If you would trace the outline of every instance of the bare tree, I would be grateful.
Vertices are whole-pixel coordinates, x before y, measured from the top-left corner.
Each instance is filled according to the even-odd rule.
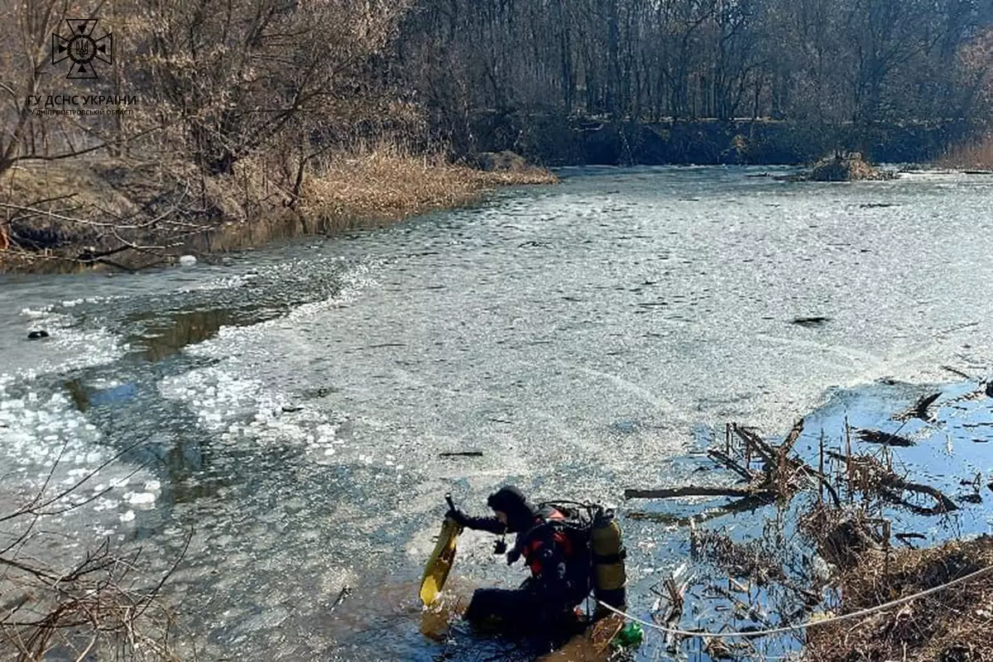
[[[321,132],[323,139],[350,128],[369,116],[370,99],[375,99],[376,83],[372,65],[395,32],[398,21],[406,8],[407,2],[294,2],[286,0],[254,0],[245,4],[212,0],[157,0],[137,6],[134,11],[149,13],[147,72],[155,98],[168,104],[170,112],[181,118],[196,160],[208,174],[230,174],[236,162],[271,147],[289,135],[294,144],[306,132]]]

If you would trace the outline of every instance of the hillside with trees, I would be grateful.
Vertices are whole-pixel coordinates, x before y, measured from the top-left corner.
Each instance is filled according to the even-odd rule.
[[[541,165],[660,163],[795,163],[813,160],[833,149],[855,149],[878,161],[925,161],[986,134],[993,110],[993,4],[982,0],[586,0],[208,0],[159,0],[93,5],[4,0],[2,80],[0,171],[5,190],[0,221],[0,249],[62,253],[85,263],[121,251],[156,253],[225,222],[280,218],[284,226],[262,235],[325,231],[371,216],[389,218],[466,201],[482,188],[509,182],[550,181],[539,173],[491,179],[474,173],[479,154],[512,150]],[[69,43],[68,26],[82,24],[114,52],[91,63],[98,78],[67,78],[68,63],[56,61],[53,43]],[[244,232],[237,229],[223,247],[237,247]],[[390,182],[390,172],[404,173],[404,183]],[[376,193],[393,189],[408,192],[398,196]],[[354,190],[332,183],[358,181]]]

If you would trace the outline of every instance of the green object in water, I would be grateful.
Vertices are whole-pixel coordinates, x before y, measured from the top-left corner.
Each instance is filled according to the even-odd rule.
[[[629,648],[637,646],[643,641],[644,633],[641,625],[635,622],[629,622],[614,638],[611,643],[616,648]]]

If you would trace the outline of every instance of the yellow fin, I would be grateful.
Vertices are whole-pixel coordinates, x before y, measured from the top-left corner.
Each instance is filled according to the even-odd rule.
[[[431,605],[437,598],[443,588],[454,561],[458,537],[462,530],[461,526],[449,518],[445,518],[436,545],[426,565],[419,592],[420,598],[425,606]]]

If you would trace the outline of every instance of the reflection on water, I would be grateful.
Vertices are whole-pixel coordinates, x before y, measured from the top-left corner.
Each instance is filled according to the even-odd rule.
[[[73,379],[65,382],[64,386],[68,391],[75,406],[81,412],[85,412],[91,407],[112,406],[130,401],[137,396],[137,387],[133,384],[123,384],[101,388],[89,386],[79,379]]]
[[[196,309],[198,310],[179,311],[164,315],[156,311],[143,312],[130,317],[129,322],[143,327],[144,331],[140,336],[132,337],[131,342],[141,348],[142,359],[153,362],[161,361],[179,352],[186,347],[214,337],[221,327],[241,323],[247,323],[249,318],[241,311],[229,309]]]

